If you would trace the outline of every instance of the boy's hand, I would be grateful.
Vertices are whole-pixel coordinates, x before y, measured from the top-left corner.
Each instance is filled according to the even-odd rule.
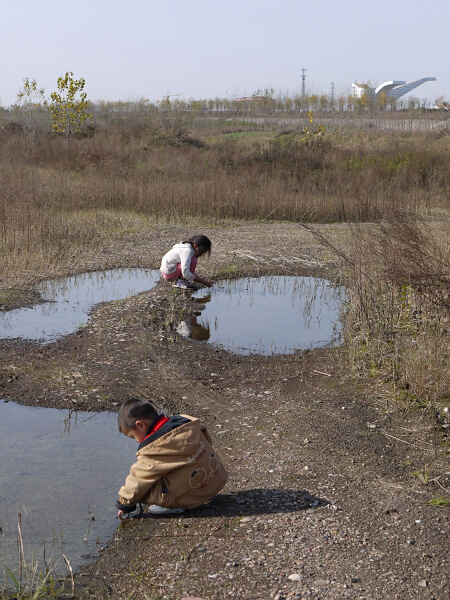
[[[121,520],[125,519],[124,518],[124,514],[125,515],[129,514],[124,512],[125,511],[119,510],[118,513],[117,517]]]

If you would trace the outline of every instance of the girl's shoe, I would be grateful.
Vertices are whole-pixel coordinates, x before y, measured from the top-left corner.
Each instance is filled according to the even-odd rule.
[[[152,505],[148,507],[148,512],[152,514],[162,515],[167,514],[175,514],[182,513],[187,509],[183,508],[167,508],[157,505]]]
[[[182,279],[178,279],[174,284],[174,288],[175,287],[186,289],[190,289],[191,288],[191,284],[187,281]]]

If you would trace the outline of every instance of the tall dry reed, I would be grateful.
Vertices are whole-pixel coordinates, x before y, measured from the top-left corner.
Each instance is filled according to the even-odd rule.
[[[417,407],[430,411],[442,409],[450,394],[449,318],[450,314],[450,266],[449,237],[438,236],[432,225],[420,224],[403,212],[393,211],[374,228],[352,225],[352,246],[343,253],[347,267],[344,277],[349,294],[348,310],[345,323],[345,333],[349,362],[353,372],[366,374],[386,383],[387,387],[393,392],[399,407]]]

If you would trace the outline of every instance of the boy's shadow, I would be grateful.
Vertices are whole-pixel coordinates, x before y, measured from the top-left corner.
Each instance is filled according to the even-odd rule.
[[[165,518],[172,517],[205,518],[215,516],[241,516],[277,513],[288,513],[311,509],[331,504],[329,501],[312,495],[305,491],[297,490],[263,489],[258,488],[249,490],[244,490],[217,495],[211,502],[195,509],[189,510],[182,514],[161,515]],[[154,518],[158,516],[144,511],[130,516],[133,518]]]

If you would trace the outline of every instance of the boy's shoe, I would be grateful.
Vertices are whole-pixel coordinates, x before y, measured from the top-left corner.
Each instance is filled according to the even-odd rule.
[[[182,513],[187,509],[183,508],[167,508],[157,505],[152,505],[148,507],[148,512],[152,514],[162,515],[167,514],[175,514]]]
[[[178,279],[174,284],[174,287],[176,287],[184,289],[190,289],[194,286],[191,283],[186,280],[182,279]]]

